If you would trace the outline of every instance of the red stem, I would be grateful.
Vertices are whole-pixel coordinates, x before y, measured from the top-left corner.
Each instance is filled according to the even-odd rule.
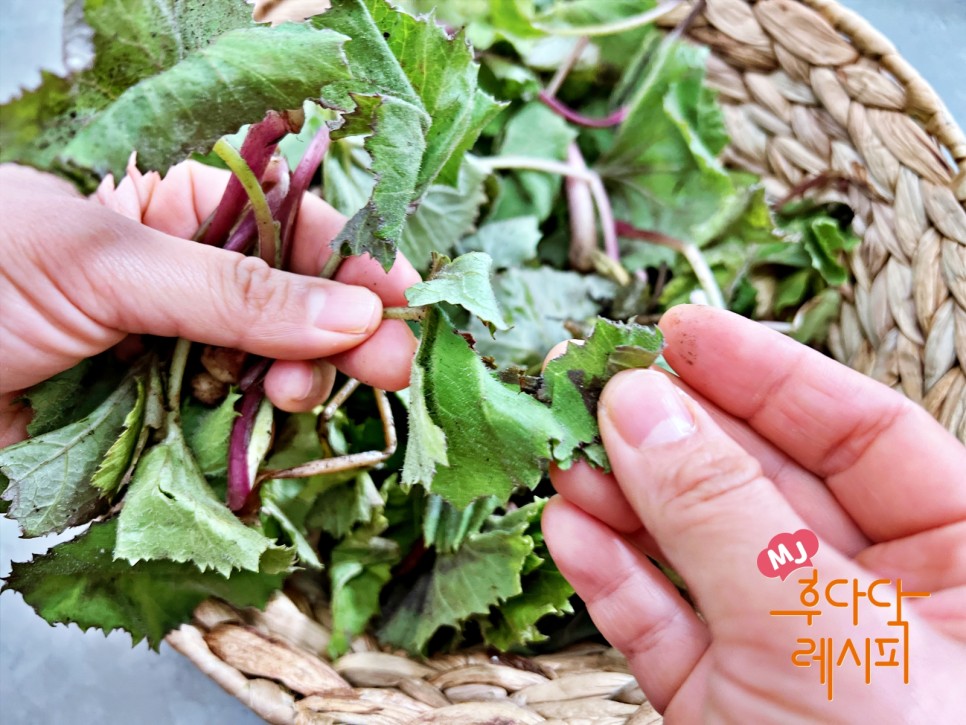
[[[270,110],[264,120],[251,126],[240,151],[242,157],[250,167],[256,178],[261,179],[279,141],[292,130],[288,117]],[[249,199],[239,180],[232,176],[204,238],[204,243],[222,247],[228,239],[231,230]]]
[[[276,215],[273,208],[273,216],[281,222],[282,268],[287,268],[297,219],[304,195],[329,149],[330,137],[328,126],[323,125],[310,143],[291,177],[288,193]]]
[[[628,111],[626,107],[619,108],[605,118],[594,118],[583,115],[570,108],[545,91],[541,91],[539,95],[540,100],[552,110],[570,122],[589,128],[610,128],[618,125],[626,119]]]
[[[247,456],[256,416],[264,396],[262,385],[258,383],[249,387],[242,397],[239,409],[239,415],[234,422],[229,442],[227,503],[230,509],[237,512],[244,507],[253,486],[249,474]]]

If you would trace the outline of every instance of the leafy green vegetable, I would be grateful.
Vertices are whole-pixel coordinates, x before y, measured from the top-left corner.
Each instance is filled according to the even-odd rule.
[[[537,246],[541,239],[538,219],[532,216],[524,216],[487,223],[474,234],[461,240],[457,246],[457,250],[461,254],[472,252],[481,252],[490,256],[496,269],[505,269],[520,266],[534,259],[537,254]]]
[[[226,577],[235,569],[274,574],[286,571],[292,562],[291,554],[257,531],[244,525],[213,494],[180,431],[172,426],[165,440],[148,450],[138,463],[119,517],[115,556],[136,565],[140,561],[168,560],[175,562],[191,562],[202,572],[211,569]]]
[[[395,542],[363,531],[343,539],[333,550],[330,577],[332,595],[331,608],[333,617],[332,636],[329,646],[329,654],[334,658],[346,652],[352,639],[363,632],[369,623],[380,611],[380,594],[383,588],[391,579],[391,569],[399,560],[399,549]]]
[[[104,523],[96,523],[74,540],[60,544],[50,552],[25,563],[14,563],[2,589],[18,592],[49,623],[76,624],[83,630],[95,627],[108,632],[118,629],[130,632],[133,645],[146,638],[152,648],[157,649],[166,633],[191,619],[194,608],[208,597],[218,597],[240,607],[264,607],[272,593],[282,585],[284,574],[269,575],[238,571],[228,578],[214,572],[201,573],[191,564],[166,561],[143,561],[134,565],[112,557],[118,525],[114,519]]]
[[[208,408],[192,400],[186,400],[181,411],[183,428],[185,439],[202,474],[209,479],[224,476],[227,471],[228,444],[231,427],[237,415],[235,407],[242,395],[232,390],[216,408]]]
[[[450,254],[456,241],[473,230],[481,207],[487,201],[483,186],[487,174],[469,158],[461,168],[457,185],[434,184],[428,190],[415,212],[408,217],[400,246],[401,251],[418,270],[424,271],[429,267],[433,253]]]
[[[14,161],[50,169],[68,144],[82,128],[132,86],[173,66],[227,31],[252,26],[250,11],[243,3],[187,3],[176,0],[101,0],[97,2],[84,2],[82,17],[68,11],[65,17],[65,37],[90,35],[94,60],[81,70],[68,64],[72,73],[66,80],[44,71],[40,87],[0,107],[0,161]],[[171,158],[165,158],[160,163],[171,164]]]
[[[352,80],[333,84],[323,90],[324,103],[348,111],[343,135],[369,135],[365,145],[376,181],[370,201],[352,218],[335,242],[350,254],[370,253],[388,269],[392,264],[410,205],[422,196],[436,179],[455,186],[463,154],[485,126],[501,107],[477,88],[478,67],[474,64],[470,50],[460,38],[450,39],[432,20],[420,20],[394,10],[385,0],[337,0],[329,11],[313,20],[315,26],[329,28],[352,39],[344,48],[352,73]]]
[[[567,156],[567,149],[577,134],[564,120],[540,103],[533,102],[524,106],[507,123],[500,149],[501,156],[519,156],[563,162]],[[537,171],[521,171],[504,176],[501,180],[501,190],[490,218],[497,220],[532,215],[542,222],[549,217],[561,188],[561,177]]]
[[[407,299],[412,306],[424,306],[444,302],[460,306],[477,317],[491,329],[508,329],[495,297],[490,281],[492,259],[484,253],[473,252],[461,256],[452,261],[445,257],[438,257],[434,266],[438,268],[432,279],[411,286],[406,293]]]
[[[31,406],[33,413],[31,421],[27,427],[29,435],[36,437],[57,429],[73,421],[72,417],[77,406],[77,400],[82,394],[82,383],[91,366],[91,360],[87,359],[75,366],[32,388],[24,394],[23,398]]]
[[[521,592],[520,570],[533,548],[533,542],[513,531],[495,531],[469,536],[457,552],[438,555],[431,571],[418,579],[396,607],[386,617],[379,631],[380,640],[389,645],[400,647],[412,652],[424,652],[430,639],[440,627],[453,627],[473,614],[485,614],[490,607]]]
[[[597,401],[605,383],[617,372],[610,364],[615,353],[622,354],[624,361],[633,356],[632,367],[648,367],[658,358],[663,345],[663,338],[657,329],[632,324],[626,325],[598,318],[592,334],[583,345],[569,345],[565,353],[549,362],[544,373],[545,395],[551,400],[551,408],[557,420],[566,432],[566,436],[554,450],[555,459],[565,467],[570,463],[573,449],[600,441],[597,424]]]
[[[511,329],[497,333],[492,340],[483,324],[472,321],[468,330],[475,336],[478,350],[481,354],[493,356],[500,365],[516,364],[531,367],[539,366],[545,354],[555,344],[573,336],[564,325],[569,321],[582,322],[597,315],[601,311],[602,302],[615,296],[616,285],[597,276],[584,276],[571,272],[562,272],[546,267],[535,269],[512,268],[494,277],[494,291]]]
[[[148,396],[146,383],[142,380],[137,380],[137,396],[135,404],[124,420],[121,433],[105,454],[91,478],[90,485],[99,490],[104,498],[111,498],[117,491],[130,465],[145,422],[145,412]]]
[[[550,458],[551,441],[560,439],[563,433],[549,409],[529,396],[498,381],[459,333],[453,330],[444,312],[433,308],[423,323],[421,344],[414,363],[415,377],[420,382],[411,389],[424,389],[426,419],[418,418],[410,428],[410,445],[415,450],[411,457],[408,452],[402,480],[407,485],[421,484],[461,508],[483,496],[494,496],[505,502],[516,487],[533,488],[541,479],[544,462]],[[438,451],[439,437],[445,439],[447,462],[443,463],[426,452]],[[465,415],[468,406],[479,407],[479,413],[470,417]],[[418,439],[428,428],[431,432],[429,442]]]
[[[207,150],[222,135],[237,130],[239,119],[256,122],[271,108],[299,108],[305,98],[316,96],[324,86],[350,77],[342,57],[344,37],[332,32],[288,24],[272,28],[247,28],[228,32],[165,72],[152,77],[127,90],[70,141],[63,153],[64,160],[82,167],[121,175],[132,150],[137,149],[141,165],[164,172],[172,161],[187,157],[191,152]],[[201,107],[208,109],[201,115],[196,110]]]
[[[3,495],[10,503],[9,514],[18,521],[25,536],[32,537],[60,531],[90,521],[104,506],[100,490],[92,485],[92,480],[103,460],[125,428],[128,417],[137,404],[139,397],[139,384],[135,376],[129,376],[116,391],[87,416],[79,421],[28,440],[0,451],[0,471],[11,480]],[[102,482],[110,489],[106,474]],[[117,475],[116,466],[111,471]]]

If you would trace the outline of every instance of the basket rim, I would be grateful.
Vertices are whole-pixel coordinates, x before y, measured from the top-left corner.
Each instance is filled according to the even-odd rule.
[[[957,171],[952,182],[953,189],[966,180],[966,136],[932,85],[902,55],[894,43],[860,14],[834,0],[796,0],[802,4],[816,11],[851,42],[863,55],[879,63],[906,91],[906,113],[923,123],[927,131],[931,134],[949,151]],[[966,187],[959,196],[961,201],[966,197]]]

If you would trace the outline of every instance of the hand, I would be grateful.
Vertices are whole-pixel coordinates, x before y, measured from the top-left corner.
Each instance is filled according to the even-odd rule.
[[[683,306],[667,312],[660,325],[669,343],[665,357],[681,378],[653,371],[622,372],[604,388],[598,421],[614,474],[609,476],[583,465],[551,473],[559,495],[547,505],[542,524],[552,556],[585,602],[600,631],[623,653],[652,704],[675,722],[951,722],[961,720],[966,701],[962,681],[966,659],[966,449],[922,410],[895,392],[780,335],[728,312]],[[903,615],[909,623],[909,685],[903,685],[898,669],[872,668],[870,686],[850,658],[834,672],[834,701],[828,701],[815,664],[808,668],[792,665],[797,637],[831,637],[839,649],[848,636],[862,648],[866,637],[893,637],[899,628],[886,626],[895,609],[861,608],[860,627],[852,625],[852,609],[823,606],[811,629],[798,617],[769,616],[771,610],[802,610],[798,580],[812,572],[801,568],[784,582],[761,575],[755,561],[774,535],[810,527],[821,539],[814,561],[822,586],[837,577],[867,587],[877,578],[899,579],[906,591],[931,591],[931,598],[904,600]],[[668,563],[683,577],[700,617],[647,557]],[[873,638],[873,658],[880,658]]]
[[[185,338],[277,359],[265,380],[266,394],[280,408],[293,412],[310,410],[330,393],[336,368],[371,385],[390,390],[405,388],[417,341],[402,321],[382,321],[382,305],[406,305],[404,290],[420,277],[402,256],[388,274],[371,258],[348,258],[333,282],[316,277],[330,253],[329,244],[346,220],[316,196],[307,195],[297,220],[290,273],[274,270],[259,259],[187,241],[218,204],[229,179],[229,173],[189,161],[172,168],[163,181],[156,174],[140,175],[134,168],[115,191],[111,180],[97,194],[102,203],[81,197],[67,183],[24,167],[0,167],[0,325],[0,448],[24,438],[29,412],[13,403],[18,392],[115,345],[133,333]]]

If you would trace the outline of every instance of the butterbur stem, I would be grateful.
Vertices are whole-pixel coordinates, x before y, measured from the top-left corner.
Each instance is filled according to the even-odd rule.
[[[227,502],[230,509],[236,512],[244,508],[252,489],[248,466],[248,451],[257,414],[264,396],[262,385],[260,381],[247,389],[241,399],[238,416],[233,423],[229,444],[227,480]]]
[[[586,116],[570,108],[552,96],[546,91],[542,91],[539,96],[540,100],[552,110],[565,119],[575,124],[589,128],[608,128],[616,126],[626,120],[628,110],[623,107],[618,109],[606,117],[596,118]]]
[[[280,266],[280,249],[279,225],[274,219],[267,199],[259,181],[255,174],[238,151],[232,147],[225,138],[220,138],[212,150],[225,162],[242,185],[251,203],[257,229],[259,242],[259,256],[273,266]]]
[[[383,319],[392,320],[420,321],[425,317],[426,311],[426,307],[387,307],[383,309]]]
[[[184,375],[192,342],[183,338],[179,338],[175,346],[169,368],[167,398],[168,408],[172,416],[180,416],[180,398]]]
[[[280,139],[294,129],[289,117],[270,110],[263,121],[251,126],[242,145],[240,154],[256,178],[260,179],[264,173]],[[248,199],[248,195],[237,177],[232,177],[213,216],[203,236],[204,243],[222,247],[228,239],[230,231],[235,225]]]
[[[292,176],[287,196],[282,204],[277,217],[281,223],[281,251],[282,267],[287,268],[298,215],[304,195],[330,147],[330,136],[328,127],[324,125],[310,143]]]

